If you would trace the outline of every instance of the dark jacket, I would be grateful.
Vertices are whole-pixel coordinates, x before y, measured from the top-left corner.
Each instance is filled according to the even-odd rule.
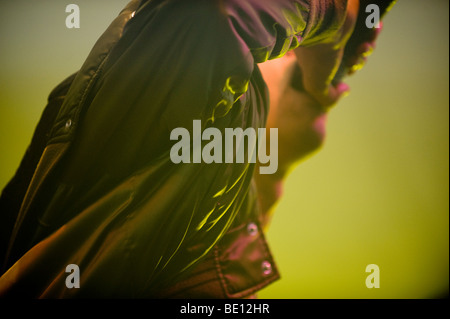
[[[79,71],[64,82],[52,93],[29,148],[14,178],[3,191],[1,200],[2,246],[7,271],[0,279],[0,294],[39,297],[158,297],[162,291],[184,277],[222,243],[227,257],[219,261],[232,273],[221,276],[232,282],[227,297],[244,297],[279,277],[277,271],[261,271],[261,265],[272,261],[261,231],[249,233],[244,225],[258,224],[258,208],[252,179],[254,164],[173,164],[170,159],[170,132],[177,127],[191,128],[193,119],[201,119],[203,127],[231,128],[264,127],[268,111],[267,90],[256,63],[279,57],[298,45],[313,45],[338,28],[345,17],[345,1],[317,0],[266,0],[154,0],[150,1],[132,0],[99,39]],[[81,288],[67,289],[65,266],[75,263],[81,270]]]

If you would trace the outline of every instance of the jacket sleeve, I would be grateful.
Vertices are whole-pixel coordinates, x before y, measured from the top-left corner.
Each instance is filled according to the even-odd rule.
[[[346,0],[251,0],[244,1],[238,0],[226,0],[225,4],[227,13],[232,27],[249,49],[256,63],[260,63],[270,59],[281,57],[288,51],[301,45],[305,46],[320,43],[338,32],[345,20],[347,4]]]

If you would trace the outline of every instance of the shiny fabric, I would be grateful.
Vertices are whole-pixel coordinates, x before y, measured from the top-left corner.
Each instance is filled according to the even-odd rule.
[[[181,126],[191,131],[193,119],[201,119],[204,128],[213,126],[224,132],[225,128],[264,127],[268,111],[267,89],[256,64],[278,57],[300,44],[311,45],[338,29],[345,15],[345,1],[231,0],[160,0],[144,1],[132,0],[100,38],[77,74],[70,80],[67,92],[47,134],[32,177],[22,179],[27,185],[19,211],[6,209],[1,218],[8,221],[15,220],[5,253],[8,271],[0,278],[0,295],[48,298],[93,297],[161,297],[166,290],[181,282],[214,251],[221,267],[217,269],[227,297],[244,297],[278,278],[275,266],[270,276],[259,275],[262,260],[272,259],[262,236],[252,240],[225,234],[244,227],[249,221],[258,219],[255,190],[251,183],[254,167],[252,163],[212,164],[173,164],[168,154],[174,142],[169,140],[171,130]],[[79,265],[81,272],[81,289],[67,289],[65,267],[70,264]],[[8,192],[3,192],[2,199],[3,205]]]

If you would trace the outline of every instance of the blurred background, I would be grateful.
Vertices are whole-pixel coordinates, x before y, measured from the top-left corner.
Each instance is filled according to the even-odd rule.
[[[445,0],[400,0],[387,17],[375,52],[364,69],[348,80],[353,92],[331,111],[328,121],[328,137],[322,150],[300,164],[286,180],[284,196],[277,206],[274,218],[267,237],[283,278],[260,292],[259,298],[436,298],[448,293],[449,273],[449,2]],[[50,92],[60,81],[80,67],[96,40],[128,0],[75,0],[71,2],[56,0],[16,0],[0,2],[0,189],[12,177],[28,144]],[[66,29],[66,6],[70,3],[78,4],[81,12],[80,29]],[[368,264],[377,264],[380,270],[380,288],[367,289],[365,282],[368,275],[365,271]]]

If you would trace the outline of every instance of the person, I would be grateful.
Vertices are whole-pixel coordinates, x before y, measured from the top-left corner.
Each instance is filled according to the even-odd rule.
[[[1,253],[4,261],[3,274],[0,279],[0,295],[4,297],[63,298],[89,297],[108,298],[247,298],[280,277],[264,236],[264,230],[270,222],[270,210],[281,194],[282,181],[291,166],[322,145],[326,112],[349,90],[346,84],[332,82],[358,15],[359,0],[265,0],[131,0],[96,43],[80,70],[53,89],[29,147],[15,175],[1,193]],[[193,135],[192,120],[201,119],[202,129],[213,127],[223,132],[228,128],[279,128],[279,161],[276,174],[259,174],[258,163],[172,163],[169,154],[174,142],[170,137],[173,129],[181,127]],[[67,281],[73,265],[79,270],[79,282],[74,289]],[[351,64],[355,64],[363,54],[366,42]],[[303,87],[296,90],[294,83],[300,81]]]

